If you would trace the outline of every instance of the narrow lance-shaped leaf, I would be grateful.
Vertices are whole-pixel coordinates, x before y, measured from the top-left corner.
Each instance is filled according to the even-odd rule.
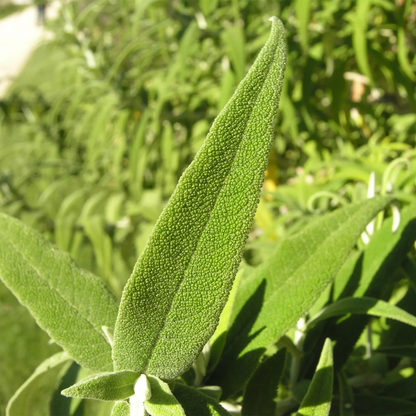
[[[23,305],[27,307],[41,328],[45,330],[57,344],[61,345],[69,355],[81,365],[95,371],[112,371],[113,367],[110,348],[101,326],[114,327],[118,309],[116,300],[99,278],[78,267],[68,254],[60,251],[50,244],[35,231],[21,222],[4,214],[0,214],[0,277]]]
[[[303,231],[281,242],[272,256],[243,280],[234,303],[232,324],[227,336],[226,344],[221,360],[209,379],[209,383],[222,386],[224,398],[242,389],[258,365],[260,358],[267,348],[285,334],[312,306],[322,292],[331,281],[368,223],[374,218],[378,211],[384,208],[392,199],[385,197],[378,197],[355,204],[349,205],[315,221]]]
[[[286,357],[286,348],[280,350],[259,365],[256,371],[250,379],[246,387],[243,400],[242,409],[242,416],[254,415],[271,416],[275,415],[276,409],[276,401],[279,383],[283,373]]]
[[[59,375],[64,367],[68,368],[72,361],[66,353],[60,352],[49,358],[39,365],[34,372],[16,392],[10,400],[7,406],[6,412],[6,416],[45,416],[49,415],[49,410],[50,404]]]
[[[299,410],[296,416],[328,416],[330,411],[331,405],[333,385],[333,361],[331,340],[326,338],[321,356],[311,383],[305,396],[301,403]]]
[[[282,22],[273,17],[271,36],[250,71],[213,125],[202,148],[181,178],[177,187],[156,225],[142,254],[124,290],[115,330],[113,354],[116,370],[130,370],[157,376],[164,379],[171,379],[188,369],[214,331],[232,285],[257,205],[269,151],[274,136],[273,132],[285,65],[285,34]]]
[[[119,372],[95,374],[81,380],[72,386],[67,388],[62,391],[63,396],[74,397],[107,401],[118,401],[126,399],[134,395],[134,385],[140,374],[130,371],[119,371]]]
[[[403,323],[416,327],[416,318],[412,315],[400,308],[378,299],[366,297],[360,298],[345,298],[325,308],[317,315],[310,320],[307,324],[308,329],[320,322],[331,317],[348,314],[365,314],[379,317],[383,317],[396,320]]]

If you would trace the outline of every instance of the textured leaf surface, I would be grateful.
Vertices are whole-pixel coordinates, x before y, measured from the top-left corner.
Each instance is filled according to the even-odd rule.
[[[140,374],[129,371],[118,371],[120,372],[96,374],[86,378],[80,381],[74,385],[62,391],[62,394],[68,397],[76,397],[80,398],[101,400],[108,401],[120,401],[134,395],[134,385]]]
[[[71,363],[70,357],[66,353],[62,352],[52,356],[46,360],[40,365],[26,382],[20,387],[9,401],[6,411],[6,416],[46,416],[50,414],[49,409],[50,404],[57,382],[59,376],[64,366],[69,367]]]
[[[0,213],[0,277],[22,304],[28,308],[41,328],[45,330],[57,344],[61,345],[69,355],[81,365],[95,371],[113,370],[110,346],[101,330],[102,326],[114,327],[118,309],[116,300],[100,279],[77,266],[67,253],[61,252],[46,241],[35,231],[14,218]]]
[[[111,415],[112,416],[130,416],[130,405],[127,401],[116,402],[112,410]]]
[[[307,312],[334,276],[366,226],[377,213],[387,205],[389,198],[378,197],[369,200],[347,206],[314,222],[303,231],[285,240],[278,245],[274,254],[242,282],[235,302],[233,324],[229,332],[222,359],[209,380],[210,384],[222,386],[225,398],[242,388],[257,366],[262,355],[267,347],[275,342]]]
[[[367,297],[363,297],[361,298],[345,298],[325,308],[316,316],[309,321],[307,325],[309,328],[324,320],[335,316],[349,314],[365,314],[380,317],[390,318],[412,326],[416,327],[416,317],[399,308],[384,301]]]
[[[301,403],[299,410],[296,416],[328,416],[330,411],[331,405],[333,385],[333,380],[334,376],[333,371],[333,361],[331,340],[326,338],[321,356],[311,383],[305,396]]]
[[[214,333],[209,342],[211,347],[210,348],[210,355],[209,360],[208,371],[212,371],[218,363],[220,359],[226,340],[226,336],[229,329],[235,297],[237,293],[241,278],[244,272],[241,269],[237,274],[231,291],[226,304],[221,314],[219,322],[217,327]]]
[[[151,398],[145,402],[145,409],[150,415],[161,416],[186,416],[184,410],[171,391],[168,384],[159,379],[155,377],[149,376],[148,380],[151,386],[151,390],[152,394]]]
[[[203,389],[197,389],[181,384],[176,384],[174,391],[175,396],[181,404],[185,411],[186,415],[211,416],[229,416],[229,413],[213,398],[203,393]]]
[[[180,374],[189,367],[215,330],[221,311],[227,300],[257,205],[271,143],[285,65],[285,31],[280,21],[274,17],[271,36],[248,74],[224,109],[216,119],[202,148],[181,178],[175,191],[157,223],[124,291],[115,329],[113,356],[116,370],[130,370],[157,376],[164,379],[171,379]]]
[[[260,364],[260,365],[248,382],[244,395],[242,409],[242,415],[247,416],[256,415],[271,416],[275,415],[276,407],[276,401],[279,383],[283,373],[286,355],[286,349],[281,349],[275,354]]]

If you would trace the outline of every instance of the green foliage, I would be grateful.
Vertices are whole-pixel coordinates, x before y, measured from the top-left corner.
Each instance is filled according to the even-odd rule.
[[[253,375],[248,382],[244,392],[244,397],[242,405],[242,415],[262,415],[266,416],[275,414],[278,387],[282,377],[285,364],[286,354],[286,349],[282,348],[270,357],[269,357],[260,364]]]
[[[149,380],[151,388],[152,394],[150,399],[145,402],[144,406],[146,410],[150,415],[171,416],[186,416],[184,410],[178,400],[172,394],[168,384],[159,379],[155,377],[149,376]]]
[[[40,416],[50,414],[51,408],[51,391],[54,391],[58,386],[57,382],[68,369],[71,363],[71,359],[65,352],[61,352],[54,355],[43,362],[17,391],[9,401],[6,411],[6,416],[20,415],[23,416]]]
[[[67,351],[42,363],[10,400],[8,416],[31,414],[77,416],[178,415],[268,414],[282,416],[297,414],[354,415],[413,415],[415,411],[416,301],[416,191],[415,42],[416,19],[411,1],[336,1],[158,0],[112,2],[85,0],[62,4],[59,17],[48,25],[54,36],[40,47],[0,103],[0,210],[24,222],[0,214],[0,276],[53,339]],[[2,310],[0,369],[6,380],[0,387],[0,401],[5,401],[40,360],[56,352],[33,328],[33,323],[2,292]],[[241,86],[237,87],[268,37],[267,18],[277,14],[285,23],[288,54],[279,115],[274,117],[280,86],[276,62],[267,76],[264,66],[275,53],[273,42],[284,45],[283,31],[270,40]],[[253,221],[269,148],[271,152],[258,208]],[[31,353],[21,353],[21,347],[41,346]],[[120,309],[106,286],[122,301]],[[225,105],[209,133],[208,127]],[[67,353],[85,368],[70,362]],[[139,257],[128,285],[127,277]],[[30,227],[58,246],[51,245]],[[173,188],[184,170],[176,192]]]
[[[129,371],[119,371],[119,372],[95,374],[84,379],[72,386],[63,390],[62,389],[62,394],[68,397],[75,397],[107,401],[120,401],[128,398],[134,395],[134,385],[140,374]]]
[[[331,340],[326,338],[321,356],[314,375],[307,392],[301,403],[299,410],[296,414],[296,416],[328,416],[330,411],[331,406],[333,383],[333,361]]]
[[[233,323],[227,337],[227,343],[221,360],[210,379],[211,383],[222,387],[225,398],[237,392],[243,387],[258,365],[261,357],[267,348],[279,339],[305,315],[333,278],[359,237],[360,233],[376,214],[390,201],[384,198],[374,198],[367,201],[338,210],[316,221],[303,231],[277,245],[276,250],[272,256],[243,280],[235,303]]]
[[[274,18],[271,36],[250,71],[225,108],[215,121],[200,152],[181,178],[175,191],[153,230],[145,250],[135,266],[133,273],[124,290],[115,329],[113,353],[115,368],[147,373],[169,380],[175,378],[189,368],[213,333],[231,288],[257,205],[267,163],[267,157],[273,136],[272,132],[285,68],[284,30],[281,22]]]
[[[103,326],[114,327],[117,311],[117,302],[99,278],[79,268],[67,254],[55,249],[37,233],[17,220],[0,213],[0,233],[1,237],[0,252],[0,277],[23,305],[27,307],[42,328],[78,362],[85,367],[96,371],[112,369],[111,348],[102,330]],[[91,345],[87,350],[84,345]]]

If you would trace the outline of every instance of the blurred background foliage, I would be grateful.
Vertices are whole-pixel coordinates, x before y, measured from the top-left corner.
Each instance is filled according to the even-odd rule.
[[[255,265],[262,261],[279,239],[298,230],[321,213],[348,202],[366,198],[370,174],[374,171],[375,193],[395,192],[403,207],[415,200],[416,161],[415,156],[416,122],[416,3],[411,0],[121,0],[63,1],[58,19],[46,23],[52,36],[37,49],[0,103],[0,210],[21,219],[41,232],[61,249],[70,252],[79,264],[102,277],[118,297],[156,220],[181,174],[200,147],[211,124],[251,65],[269,35],[269,16],[276,15],[283,21],[287,31],[288,63],[276,130],[276,139],[271,152],[263,195],[246,251],[245,262]],[[2,403],[33,369],[33,364],[23,363],[18,375],[1,392]],[[11,315],[20,309],[2,287],[0,307]],[[36,363],[51,353],[51,348],[37,348],[32,360]]]

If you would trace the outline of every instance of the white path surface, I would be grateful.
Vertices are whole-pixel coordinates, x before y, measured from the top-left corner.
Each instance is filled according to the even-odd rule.
[[[42,26],[38,26],[37,21],[37,7],[31,6],[0,21],[0,98],[2,97],[15,76],[19,73],[35,47],[46,34]],[[53,18],[56,14],[59,6],[59,2],[55,2],[47,8],[47,18]],[[25,1],[19,1],[20,5]]]

